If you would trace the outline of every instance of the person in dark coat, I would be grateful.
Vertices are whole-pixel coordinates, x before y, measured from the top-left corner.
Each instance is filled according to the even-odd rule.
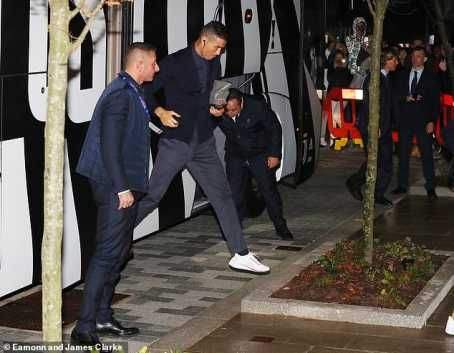
[[[146,81],[151,81],[159,68],[156,62],[156,48],[144,43],[135,43],[130,46],[126,56],[125,70],[106,87],[95,108],[82,149],[76,170],[80,174],[86,176],[90,183],[98,210],[96,246],[85,277],[84,295],[77,324],[71,334],[71,343],[93,345],[100,343],[97,333],[109,333],[121,336],[130,336],[140,332],[137,328],[123,326],[114,319],[111,305],[115,287],[120,278],[120,270],[127,260],[132,240],[133,229],[137,210],[137,200],[148,191],[148,174],[151,136],[149,126],[150,112],[145,102],[141,85]]]
[[[392,163],[392,158],[393,144],[391,132],[391,122],[393,106],[392,85],[388,74],[396,70],[398,63],[398,56],[393,50],[388,49],[383,51],[381,59],[382,66],[380,78],[380,107],[379,130],[377,173],[377,177],[375,189],[375,203],[382,205],[389,208],[393,207],[393,203],[385,197],[385,193],[391,181],[393,168]],[[364,82],[364,99],[358,117],[357,125],[362,137],[365,147],[366,159],[357,172],[349,177],[346,183],[348,189],[354,198],[363,201],[363,196],[361,190],[366,181],[369,114],[369,91],[370,75],[369,73]]]
[[[198,38],[193,45],[165,57],[160,63],[161,69],[160,73],[150,88],[150,95],[162,88],[167,106],[170,110],[160,106],[153,110],[164,126],[164,132],[159,140],[157,156],[151,173],[148,192],[140,202],[136,221],[137,225],[151,212],[156,208],[176,174],[186,168],[195,179],[206,195],[216,214],[230,250],[233,255],[228,264],[233,270],[262,274],[269,272],[269,267],[264,265],[248,248],[241,227],[240,222],[223,166],[217,154],[213,131],[218,119],[224,112],[223,108],[210,107],[209,98],[215,79],[220,77],[221,69],[219,57],[227,44],[227,32],[225,26],[221,23],[213,21],[203,27]]]
[[[225,148],[225,157],[227,177],[231,187],[235,203],[241,220],[245,216],[244,203],[245,188],[247,184],[248,173],[252,174],[257,183],[259,191],[264,198],[267,210],[276,230],[276,234],[283,239],[288,240],[294,239],[283,216],[282,201],[277,188],[275,173],[281,159],[282,139],[282,130],[279,122],[274,112],[262,101],[255,97],[243,94],[238,89],[230,89],[224,116],[219,125],[226,137]]]
[[[393,191],[394,194],[401,194],[407,192],[409,179],[409,158],[413,136],[416,135],[417,143],[420,149],[427,194],[430,200],[436,199],[434,165],[432,148],[434,125],[438,117],[440,110],[440,93],[439,80],[433,71],[429,69],[425,69],[424,65],[427,59],[426,52],[423,47],[415,47],[411,55],[412,68],[403,72],[397,80],[396,96],[398,104],[398,109],[397,120],[399,136],[399,169],[398,186]]]
[[[347,66],[347,60],[344,54],[341,50],[336,50],[332,67],[328,68],[327,78],[328,82],[328,93],[332,87],[349,87],[353,77],[349,70]]]

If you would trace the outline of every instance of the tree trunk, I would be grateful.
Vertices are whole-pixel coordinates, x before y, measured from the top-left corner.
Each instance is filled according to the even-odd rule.
[[[45,128],[45,159],[44,182],[44,231],[42,245],[42,287],[43,299],[42,303],[43,341],[48,342],[58,342],[62,340],[62,321],[61,317],[62,295],[61,267],[63,219],[63,179],[64,157],[64,137],[65,115],[68,70],[67,65],[70,45],[69,36],[69,23],[70,17],[69,4],[67,0],[51,0],[50,6],[48,77],[48,97],[47,118]]]
[[[365,195],[363,205],[363,231],[366,241],[366,251],[365,255],[367,263],[372,263],[373,251],[374,231],[373,227],[374,217],[375,186],[376,182],[377,170],[378,136],[379,128],[380,106],[380,75],[381,65],[380,61],[383,29],[383,21],[388,4],[388,0],[375,0],[374,23],[372,41],[370,82],[369,89],[369,106],[368,147],[367,165],[366,184]],[[370,9],[372,8],[369,2]]]
[[[449,77],[450,79],[450,86],[451,94],[454,94],[454,61],[452,48],[449,40],[449,36],[447,32],[446,25],[441,5],[440,0],[434,0],[435,17],[435,21],[439,32],[441,41],[445,51]]]

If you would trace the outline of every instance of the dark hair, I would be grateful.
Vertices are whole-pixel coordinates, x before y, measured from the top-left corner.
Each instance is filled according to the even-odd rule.
[[[131,57],[132,54],[136,51],[152,52],[156,53],[156,47],[149,43],[143,42],[133,42],[128,48],[125,55],[124,60],[124,65],[126,66]]]
[[[241,101],[242,97],[243,97],[243,93],[239,90],[235,88],[230,88],[229,91],[229,93],[226,100],[228,101],[231,100],[235,99],[239,101]]]
[[[204,25],[200,32],[199,36],[200,38],[202,35],[211,36],[209,35],[218,37],[227,41],[228,39],[228,34],[226,26],[220,22],[216,21],[212,21]]]
[[[427,52],[425,48],[422,46],[417,46],[413,48],[411,52],[412,55],[414,53],[412,52],[419,51],[423,51],[424,55],[427,56]]]
[[[387,48],[383,50],[382,49],[381,58],[381,66],[384,66],[386,62],[387,61],[393,59],[393,58],[398,59],[398,54],[394,48]]]

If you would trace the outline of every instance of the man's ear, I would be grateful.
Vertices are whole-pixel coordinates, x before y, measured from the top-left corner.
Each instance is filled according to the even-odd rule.
[[[424,62],[425,62],[429,59],[427,57],[424,57]]]

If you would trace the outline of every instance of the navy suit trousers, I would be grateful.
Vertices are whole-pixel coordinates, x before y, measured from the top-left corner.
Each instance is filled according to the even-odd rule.
[[[393,167],[392,152],[393,154],[393,144],[391,136],[384,138],[380,138],[378,147],[377,172],[375,191],[375,197],[383,197],[392,179]],[[349,177],[349,181],[357,188],[361,188],[366,183],[367,163],[367,145],[368,141],[366,136],[363,140],[366,147],[365,150],[366,159],[359,168],[357,172]]]
[[[231,253],[239,253],[247,249],[237,212],[232,197],[232,193],[227,181],[226,175],[216,150],[215,140],[213,136],[199,144],[196,133],[189,144],[177,139],[161,138],[158,144],[158,154],[151,173],[148,193],[139,203],[136,221],[136,226],[151,212],[156,208],[174,177],[180,171],[186,167],[206,195],[215,212]]]
[[[226,167],[227,175],[232,191],[234,200],[241,219],[243,219],[245,214],[244,203],[245,188],[247,184],[248,173],[250,172],[256,181],[258,188],[264,199],[269,216],[277,231],[287,226],[283,215],[282,201],[277,186],[275,175],[275,169],[271,170],[266,164],[266,159],[265,155],[258,155],[247,159],[233,156],[226,156]]]
[[[431,135],[427,134],[426,130],[426,126],[424,122],[420,117],[421,112],[419,110],[421,109],[418,104],[407,104],[407,108],[406,115],[404,115],[407,119],[401,122],[399,126],[399,175],[398,182],[400,187],[408,188],[409,178],[409,163],[413,136],[416,135],[417,143],[421,153],[421,159],[423,167],[423,172],[425,179],[425,186],[426,190],[431,190],[435,188],[435,177],[432,144],[433,140]]]
[[[132,240],[134,222],[137,211],[137,202],[128,208],[118,210],[119,200],[118,195],[112,192],[108,185],[91,182],[94,198],[98,208],[97,221],[96,247],[88,268],[85,278],[84,296],[76,329],[80,332],[94,332],[96,322],[105,323],[112,319],[112,313],[111,305],[115,287],[119,280],[121,270],[127,260]],[[134,197],[138,198],[138,194],[134,192]]]

